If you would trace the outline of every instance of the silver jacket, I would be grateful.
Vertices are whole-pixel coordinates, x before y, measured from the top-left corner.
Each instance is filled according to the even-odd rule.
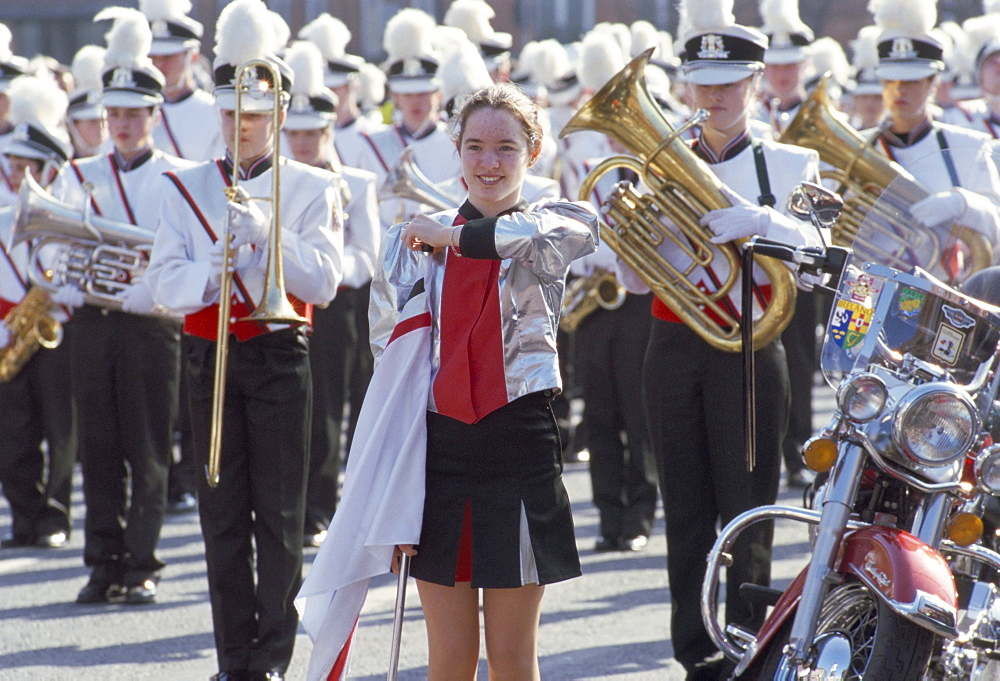
[[[531,205],[525,210],[496,218],[494,234],[495,251],[502,259],[499,277],[501,322],[504,344],[504,363],[508,402],[529,393],[561,386],[556,345],[556,338],[567,272],[571,261],[595,251],[598,244],[598,218],[587,202],[556,201]],[[423,278],[433,320],[432,347],[432,383],[440,366],[441,298],[447,257],[455,257],[449,250],[434,255],[406,249],[400,237],[407,223],[391,227],[386,234],[372,286],[369,312],[371,346],[377,364],[396,325],[400,312],[416,284]],[[445,225],[453,225],[459,212],[455,209],[435,214],[432,218]],[[428,409],[437,411],[431,390],[428,396]]]

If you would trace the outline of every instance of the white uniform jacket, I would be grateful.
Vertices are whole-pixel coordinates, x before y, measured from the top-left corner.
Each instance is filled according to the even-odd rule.
[[[198,314],[217,303],[220,290],[219,273],[212,270],[210,255],[214,243],[224,232],[228,214],[225,190],[231,179],[221,158],[160,177],[157,189],[163,195],[156,238],[147,275],[155,301],[186,316],[185,332],[215,340],[215,331],[208,332],[196,319],[213,315]],[[280,219],[283,274],[286,292],[303,304],[320,304],[332,300],[343,277],[343,231],[341,223],[342,210],[335,178],[330,172],[280,158]],[[252,309],[259,303],[266,277],[267,249],[244,244],[237,249],[233,293],[234,310]],[[252,198],[270,196],[273,167],[256,176],[239,182]],[[271,203],[258,202],[261,210],[270,221]],[[267,332],[284,328],[282,324],[267,324]],[[239,329],[233,331],[244,340]]]
[[[225,152],[225,146],[219,123],[219,113],[214,103],[214,97],[203,90],[194,90],[190,95],[176,102],[166,102],[161,105],[161,121],[154,129],[153,134],[155,147],[181,158],[201,162],[222,156]]]
[[[350,198],[345,207],[344,257],[342,285],[352,288],[358,288],[370,282],[374,273],[375,264],[382,235],[378,212],[377,191],[377,176],[371,172],[345,166],[340,169],[341,177],[346,184]]]
[[[571,261],[594,251],[598,242],[598,221],[589,204],[580,202],[550,202],[533,205],[496,218],[475,220],[462,229],[460,257],[450,247],[442,253],[429,255],[405,248],[400,237],[405,224],[396,225],[388,231],[383,244],[380,267],[376,269],[370,304],[371,346],[377,363],[385,350],[407,300],[422,290],[427,290],[433,326],[432,355],[432,384],[441,365],[442,299],[446,271],[455,258],[500,261],[497,282],[499,324],[502,347],[493,348],[501,362],[507,402],[529,393],[561,386],[556,347],[556,338],[567,272]],[[458,208],[436,214],[432,218],[445,225],[466,223]],[[428,409],[438,411],[432,390],[428,397]],[[488,353],[489,348],[480,348],[477,352]]]

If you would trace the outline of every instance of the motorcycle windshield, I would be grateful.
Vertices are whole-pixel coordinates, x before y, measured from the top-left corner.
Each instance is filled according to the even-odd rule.
[[[874,364],[897,368],[906,355],[945,371],[958,383],[969,384],[982,364],[995,355],[1000,334],[1000,309],[965,295],[958,288],[971,274],[994,263],[993,242],[982,235],[984,221],[962,224],[961,215],[934,223],[934,218],[954,211],[952,200],[918,183],[915,177],[933,177],[933,166],[941,163],[942,152],[935,152],[903,172],[865,207],[866,212],[853,236],[846,236],[853,227],[841,223],[856,206],[857,197],[845,196],[845,210],[834,229],[834,243],[850,246],[853,251],[842,274],[826,328],[820,363],[825,380],[835,389],[849,373],[868,370]],[[997,190],[991,197],[1000,202],[1000,183],[994,165],[984,154],[953,154],[969,165],[981,163]],[[923,198],[933,197],[920,205]]]

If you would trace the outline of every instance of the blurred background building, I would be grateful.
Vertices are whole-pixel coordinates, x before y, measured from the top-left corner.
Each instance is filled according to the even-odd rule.
[[[642,18],[674,34],[676,27],[676,0],[488,0],[497,14],[491,25],[497,30],[509,32],[514,36],[515,52],[527,41],[552,37],[567,43],[577,40],[586,30],[601,21],[629,23]],[[80,46],[89,43],[102,44],[107,25],[94,25],[91,20],[98,10],[110,5],[137,6],[136,0],[0,0],[0,22],[7,24],[14,34],[13,52],[28,57],[44,53],[66,64]],[[402,7],[410,6],[422,9],[442,19],[452,0],[267,0],[268,7],[284,16],[295,35],[300,27],[323,12],[329,12],[346,23],[354,35],[347,51],[377,62],[383,59],[382,34],[386,21]],[[830,35],[847,46],[861,26],[871,23],[871,16],[866,8],[868,0],[800,0],[800,16],[819,36]],[[214,43],[213,28],[219,12],[229,0],[192,0],[194,7],[191,16],[205,24],[206,32],[202,52],[210,57]],[[981,0],[939,0],[939,20],[960,20],[982,13]],[[739,23],[759,25],[758,0],[735,0],[735,12]]]

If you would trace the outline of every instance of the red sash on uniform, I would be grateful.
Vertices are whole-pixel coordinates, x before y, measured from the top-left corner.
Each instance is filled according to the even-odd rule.
[[[433,393],[437,410],[440,414],[471,424],[508,403],[506,381],[498,280],[501,261],[465,258],[458,256],[448,248],[441,302],[441,333],[440,366],[433,385]],[[465,223],[466,219],[460,214],[453,223],[457,226]]]

